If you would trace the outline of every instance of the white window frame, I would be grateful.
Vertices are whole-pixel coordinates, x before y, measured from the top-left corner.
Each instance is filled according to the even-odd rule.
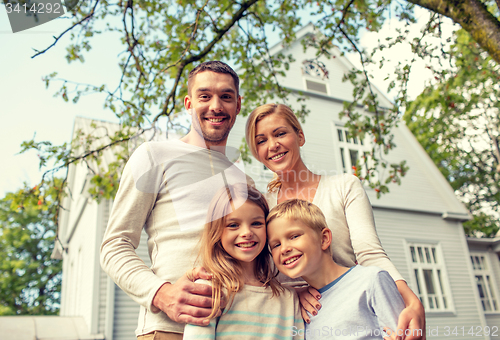
[[[455,312],[452,296],[443,255],[441,248],[439,243],[423,242],[405,242],[405,249],[406,249],[413,291],[421,301],[425,308],[426,312]],[[428,291],[433,289],[433,293]]]
[[[470,252],[470,257],[474,274],[474,276],[479,296],[484,313],[500,313],[500,307],[498,297],[497,286],[493,275],[491,271],[491,265],[488,254],[477,252]],[[483,296],[481,296],[481,289],[483,292]]]
[[[334,136],[334,144],[336,147],[336,153],[338,156],[338,168],[339,173],[347,173],[354,174],[355,172],[353,166],[357,166],[355,162],[353,165],[354,158],[352,156],[353,151],[357,153],[357,159],[361,168],[360,177],[366,177],[366,167],[364,166],[366,162],[370,163],[370,154],[372,146],[367,137],[363,139],[355,138],[347,138],[348,134],[348,129],[342,124],[334,123],[332,135]],[[376,181],[377,172],[370,174]],[[366,158],[361,158],[364,154]],[[342,139],[339,137],[342,136]]]

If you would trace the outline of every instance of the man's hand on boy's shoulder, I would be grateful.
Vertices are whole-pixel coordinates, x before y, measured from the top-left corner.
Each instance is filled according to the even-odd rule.
[[[212,306],[212,290],[211,286],[193,282],[198,279],[210,280],[211,274],[207,273],[203,268],[198,267],[184,275],[175,283],[166,283],[161,286],[153,299],[153,305],[166,313],[169,318],[175,322],[193,324],[193,325],[204,326],[208,325],[209,321],[206,317],[210,315]]]
[[[294,287],[299,297],[301,308],[301,312],[303,320],[308,324],[310,323],[310,319],[308,313],[315,316],[321,308],[321,305],[318,300],[321,298],[321,294],[317,290],[312,287],[308,286],[304,286],[302,287]]]

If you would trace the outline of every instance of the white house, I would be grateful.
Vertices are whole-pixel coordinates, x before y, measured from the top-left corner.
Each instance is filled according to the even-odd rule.
[[[410,169],[400,185],[390,185],[390,193],[377,199],[374,190],[367,189],[374,211],[379,236],[388,255],[416,294],[420,297],[426,309],[428,338],[445,339],[454,336],[464,339],[495,339],[500,336],[500,309],[498,283],[500,283],[500,239],[486,240],[466,239],[461,223],[469,218],[468,211],[456,198],[452,189],[420,145],[404,124],[394,130],[396,148],[385,157],[393,163],[406,159]],[[61,316],[82,316],[89,332],[96,339],[135,340],[134,330],[137,324],[138,306],[111,281],[99,266],[99,249],[112,204],[110,200],[98,202],[89,199],[87,191],[92,171],[84,163],[70,167],[68,182],[69,193],[63,205],[68,209],[61,211],[59,234],[61,241],[53,255],[63,258],[63,278]],[[302,152],[306,164],[315,172],[332,174],[350,171],[352,162],[370,147],[370,141],[347,138],[343,120],[338,118],[343,102],[351,99],[352,85],[341,81],[342,75],[354,66],[335,49],[331,51],[335,58],[319,58],[328,71],[328,78],[315,74],[307,61],[315,57],[312,49],[305,52],[299,40],[315,31],[311,24],[298,31],[297,41],[288,48],[287,53],[292,53],[295,59],[285,77],[278,80],[294,92],[302,91],[310,97],[305,103],[310,111],[303,126],[306,139]],[[93,126],[89,119],[79,118],[75,121],[75,131],[98,135],[117,128],[114,124],[93,121],[98,127]],[[254,160],[251,164],[245,164],[245,169],[262,191],[272,175],[261,164]],[[245,118],[239,116],[228,140],[229,145],[238,147],[244,134]],[[149,262],[145,235],[137,251],[147,264]],[[104,167],[112,161],[112,153],[104,150]],[[383,107],[391,103],[379,92]],[[270,53],[276,53],[282,48],[279,43]],[[362,108],[357,109],[363,114],[371,114]]]

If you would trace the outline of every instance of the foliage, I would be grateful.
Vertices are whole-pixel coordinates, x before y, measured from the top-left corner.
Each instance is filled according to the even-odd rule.
[[[62,262],[50,258],[55,242],[57,224],[56,220],[59,207],[58,202],[62,186],[62,180],[56,179],[50,182],[46,182],[40,187],[28,188],[27,186],[16,192],[7,194],[0,202],[0,256],[1,260],[0,289],[0,315],[52,315],[58,313],[60,296]]]
[[[104,105],[118,116],[126,132],[118,131],[109,136],[109,143],[115,145],[126,142],[154,126],[161,116],[168,117],[170,128],[175,127],[182,112],[182,100],[187,92],[187,74],[196,65],[205,60],[224,60],[238,69],[242,80],[243,115],[262,103],[281,102],[293,106],[302,121],[309,113],[304,104],[305,95],[293,91],[277,81],[289,68],[294,59],[285,49],[296,39],[296,29],[302,25],[301,18],[308,15],[314,22],[317,32],[303,39],[304,48],[315,48],[317,58],[332,58],[331,49],[338,45],[342,52],[357,53],[362,66],[360,70],[350,70],[343,79],[354,84],[353,100],[345,104],[340,116],[348,118],[347,128],[352,136],[368,136],[375,142],[369,160],[356,165],[364,168],[365,180],[379,195],[389,191],[388,183],[399,183],[408,169],[404,161],[393,165],[385,159],[385,154],[395,147],[392,131],[400,119],[400,108],[407,104],[407,87],[412,61],[419,57],[443,59],[442,49],[430,46],[425,39],[430,36],[441,37],[442,17],[446,16],[463,26],[495,60],[500,61],[500,21],[487,10],[487,5],[496,6],[494,1],[411,0],[404,2],[373,0],[273,0],[219,0],[91,0],[80,1],[71,14],[72,24],[55,39],[53,44],[35,53],[34,57],[46,53],[66,35],[70,37],[66,58],[68,62],[83,61],[92,48],[92,40],[96,35],[119,34],[123,48],[118,64],[122,73],[116,88],[111,88],[106,84],[85,84],[58,78],[56,72],[44,77],[47,87],[54,82],[61,85],[56,94],[66,101],[77,103],[81,96],[93,93],[103,93],[107,95]],[[403,63],[395,70],[390,70],[393,77],[388,89],[397,91],[393,107],[381,108],[375,91],[371,84],[370,66],[384,67],[386,60],[376,58],[377,52],[402,43],[409,43],[415,56],[408,64]],[[406,25],[416,22],[412,11],[416,5],[426,7],[432,14],[419,39],[408,40],[408,29],[395,30],[394,35],[369,52],[360,45],[360,37],[365,31],[378,31],[388,18],[395,18]],[[41,166],[52,160],[56,170],[91,157],[97,162],[106,145],[75,156],[66,146],[53,146],[47,142],[32,141],[25,142],[23,150],[35,149],[39,151]],[[110,188],[117,178],[125,156],[118,156],[119,162],[104,171],[94,171],[92,194],[96,197],[110,197],[116,188]],[[283,50],[271,53],[272,40],[281,39]],[[388,168],[386,179],[371,175],[377,168]],[[373,114],[360,115],[357,110],[360,106]]]
[[[467,234],[473,236],[493,236],[498,232],[500,225],[500,102],[500,64],[496,62],[477,45],[465,30],[456,31],[454,44],[450,46],[449,54],[454,66],[443,70],[435,68],[437,83],[426,88],[422,94],[408,106],[405,116],[407,124],[461,199],[473,215],[473,219],[463,224]]]

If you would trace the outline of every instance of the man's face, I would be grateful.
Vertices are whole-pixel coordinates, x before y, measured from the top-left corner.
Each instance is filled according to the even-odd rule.
[[[237,94],[237,90],[235,86],[233,78],[228,74],[206,71],[196,74],[193,80],[191,90],[191,94],[185,97],[184,103],[187,110],[191,110],[193,128],[199,135],[203,137],[207,145],[223,145],[226,141],[229,133],[235,122],[236,117],[241,108],[241,98]]]

